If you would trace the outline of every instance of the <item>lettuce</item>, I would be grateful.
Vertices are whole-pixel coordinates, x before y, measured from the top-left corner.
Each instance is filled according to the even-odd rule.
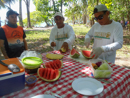
[[[97,70],[109,70],[109,68],[107,64],[108,63],[104,63],[101,65],[100,66]]]

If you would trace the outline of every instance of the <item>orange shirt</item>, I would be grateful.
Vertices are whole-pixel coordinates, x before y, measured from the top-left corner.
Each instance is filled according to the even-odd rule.
[[[5,33],[6,39],[7,37],[8,44],[9,46],[13,44],[17,44],[16,43],[18,44],[23,43],[23,28],[19,26],[16,28],[12,28],[6,25],[5,25],[2,27]]]

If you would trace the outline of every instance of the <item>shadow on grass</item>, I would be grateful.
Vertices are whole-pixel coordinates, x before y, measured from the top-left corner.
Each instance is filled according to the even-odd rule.
[[[49,51],[53,51],[53,48],[50,46],[49,41],[47,38],[45,39],[39,39],[35,41],[33,40],[29,41],[31,40],[27,40],[28,44],[28,49],[32,51],[36,51],[40,53],[49,52]]]
[[[124,44],[126,45],[130,45],[130,36],[123,36]]]

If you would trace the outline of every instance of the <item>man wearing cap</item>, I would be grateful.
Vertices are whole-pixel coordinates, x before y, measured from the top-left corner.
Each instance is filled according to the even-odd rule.
[[[51,31],[50,38],[49,37],[50,41],[50,45],[55,49],[53,50],[61,50],[59,49],[63,48],[67,51],[69,50],[67,49],[72,49],[72,46],[75,40],[75,34],[72,27],[70,25],[64,24],[64,18],[62,14],[63,13],[57,12],[56,12],[54,16],[54,20],[56,24],[57,25],[53,27]]]
[[[99,58],[105,60],[109,61],[107,62],[115,63],[116,51],[118,49],[122,48],[123,42],[123,29],[120,23],[118,22],[113,21],[115,20],[110,20],[109,15],[110,15],[110,11],[108,11],[107,7],[105,5],[101,4],[102,5],[98,5],[94,8],[94,12],[93,13],[95,17],[94,19],[97,21],[88,32],[85,37],[85,43],[86,47],[88,47],[90,43],[91,38],[94,37],[94,40],[93,49],[91,53],[91,58],[94,54],[96,56],[93,58]]]
[[[19,57],[23,51],[28,49],[27,47],[27,43],[25,39],[26,36],[24,32],[22,27],[18,26],[17,26],[16,22],[17,24],[17,16],[20,15],[16,12],[12,10],[9,10],[6,14],[8,22],[7,25],[2,26],[2,28],[0,28],[0,49],[3,54],[5,58],[6,59],[10,58]]]

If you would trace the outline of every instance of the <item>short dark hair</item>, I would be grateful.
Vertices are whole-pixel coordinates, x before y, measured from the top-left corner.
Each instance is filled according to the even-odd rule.
[[[10,14],[11,15],[16,14],[18,17],[19,14],[17,12],[10,9],[9,11],[8,9],[8,13],[7,11],[6,15],[8,18]]]

